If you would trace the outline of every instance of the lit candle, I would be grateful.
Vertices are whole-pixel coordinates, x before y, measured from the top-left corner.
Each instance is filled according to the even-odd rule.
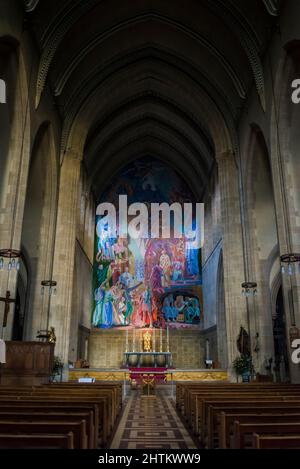
[[[162,352],[163,339],[162,338],[162,328],[160,328],[160,352]]]
[[[169,328],[167,325],[167,352],[169,352]]]
[[[156,343],[155,345],[156,339],[155,341],[156,337],[155,328],[153,328],[153,352],[155,352],[155,351],[156,346],[155,348]]]

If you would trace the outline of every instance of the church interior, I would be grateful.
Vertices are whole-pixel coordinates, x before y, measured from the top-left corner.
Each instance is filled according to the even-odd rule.
[[[300,449],[300,157],[300,11],[299,0],[17,0],[0,0],[0,448],[103,449]],[[167,214],[171,224],[168,237],[163,235]]]

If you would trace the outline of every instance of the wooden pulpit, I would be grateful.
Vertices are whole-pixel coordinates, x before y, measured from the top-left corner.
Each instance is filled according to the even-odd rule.
[[[46,342],[6,341],[6,363],[1,366],[1,385],[36,385],[48,383],[53,370],[54,354],[54,350],[55,344]]]

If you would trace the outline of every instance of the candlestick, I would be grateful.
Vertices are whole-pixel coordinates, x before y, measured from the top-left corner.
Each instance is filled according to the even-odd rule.
[[[167,352],[169,352],[169,328],[167,325]]]
[[[206,360],[209,360],[210,358],[210,346],[209,341],[210,340],[206,339]]]
[[[132,350],[134,353],[136,344],[136,339],[135,328],[133,328],[133,333],[132,348],[134,350]]]
[[[126,328],[126,332],[125,347],[125,352],[128,352],[129,338],[128,328],[127,330]]]
[[[160,352],[162,352],[163,341],[162,336],[162,328],[160,328]]]
[[[156,346],[155,341],[156,343],[156,337],[155,328],[153,328],[153,352],[155,352]]]

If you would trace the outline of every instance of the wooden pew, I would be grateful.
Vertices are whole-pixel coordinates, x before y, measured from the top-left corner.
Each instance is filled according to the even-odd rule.
[[[252,448],[255,449],[300,449],[300,435],[284,436],[270,436],[260,435],[255,433],[253,436]]]
[[[201,397],[210,396],[218,397],[222,399],[224,394],[225,395],[232,397],[243,395],[253,396],[255,398],[258,392],[264,396],[269,395],[274,397],[277,395],[281,397],[285,395],[287,399],[299,396],[294,396],[296,389],[294,385],[293,387],[287,386],[279,386],[269,385],[266,387],[261,384],[257,386],[251,385],[225,385],[212,387],[212,386],[197,385],[193,385],[191,389],[185,385],[186,392],[184,398],[184,413],[187,421],[195,433],[198,434],[198,425],[199,415],[201,412]]]
[[[189,392],[194,391],[209,391],[213,392],[220,391],[232,391],[237,390],[241,392],[244,390],[252,391],[269,390],[275,391],[277,390],[281,391],[284,390],[286,391],[296,389],[300,390],[300,385],[296,385],[271,383],[258,383],[254,382],[248,383],[229,383],[225,382],[202,383],[190,381],[191,382],[176,382],[176,406],[179,410],[183,408],[184,397],[186,397]]]
[[[19,433],[28,434],[67,434],[72,431],[74,438],[74,449],[87,449],[87,443],[86,424],[85,420],[73,422],[47,421],[49,422],[43,420],[34,422],[22,420],[19,418],[6,420],[2,419],[0,421],[0,434],[21,434]]]
[[[236,406],[255,409],[256,406],[267,407],[274,405],[280,405],[285,403],[289,406],[292,405],[296,407],[300,406],[300,396],[281,396],[263,395],[253,394],[251,395],[247,395],[229,396],[226,398],[220,396],[207,398],[197,398],[197,414],[196,429],[201,439],[203,439],[210,436],[210,429],[217,426],[218,422],[214,413],[213,408],[222,405],[226,410],[226,407],[232,407]]]
[[[30,449],[28,448],[37,449],[74,449],[74,436],[72,432],[67,433],[69,434],[11,434],[0,433],[0,449]]]
[[[96,397],[83,395],[69,396],[68,394],[56,396],[52,394],[36,395],[38,394],[30,395],[25,394],[23,395],[14,395],[4,396],[0,394],[0,404],[4,402],[22,402],[25,406],[33,402],[46,406],[50,403],[55,406],[61,407],[62,406],[80,407],[83,405],[94,405],[96,408],[95,416],[97,416],[97,420],[95,423],[95,427],[100,439],[99,443],[104,447],[111,432],[111,417],[107,411],[108,405],[108,401],[106,397]]]
[[[108,387],[85,388],[75,387],[77,388],[69,387],[67,390],[62,387],[48,386],[41,386],[39,387],[30,387],[26,388],[24,387],[16,389],[0,389],[0,398],[2,394],[14,396],[17,394],[19,396],[39,396],[60,397],[65,398],[66,396],[70,397],[78,397],[82,396],[87,397],[101,397],[106,398],[107,419],[108,421],[109,429],[108,433],[110,433],[113,429],[115,421],[119,412],[116,405],[117,400],[115,398],[116,389]]]
[[[19,419],[34,422],[34,421],[57,422],[57,421],[62,422],[68,421],[69,422],[76,422],[84,420],[86,421],[87,440],[87,445],[89,449],[93,449],[97,448],[97,443],[95,437],[93,422],[93,417],[92,412],[78,412],[74,411],[70,412],[66,412],[63,410],[47,411],[41,411],[41,408],[30,408],[30,410],[27,406],[24,408],[20,408],[20,407],[16,410],[2,410],[0,407],[0,420],[14,420]]]
[[[264,401],[276,401],[283,402],[292,400],[297,401],[300,397],[299,393],[300,387],[296,385],[266,384],[262,383],[254,384],[231,384],[229,383],[216,385],[199,383],[180,383],[177,387],[179,391],[177,406],[180,406],[184,389],[184,410],[187,421],[195,433],[200,435],[203,438],[201,431],[205,434],[206,420],[206,405],[207,395],[211,399],[222,401],[222,402],[232,400],[232,404],[241,399],[247,399],[251,405],[258,400]]]
[[[75,389],[113,389],[115,394],[116,404],[118,411],[122,408],[123,388],[123,383],[120,381],[97,381],[94,383],[89,384],[85,383],[79,383],[76,381],[68,381],[70,382],[58,383],[53,383],[49,385],[44,385],[47,386],[61,388],[69,389],[71,387]]]
[[[182,411],[188,423],[195,433],[199,435],[203,443],[210,447],[214,447],[214,439],[219,437],[216,431],[221,424],[220,414],[222,411],[227,412],[231,410],[233,415],[237,411],[241,414],[250,412],[253,414],[264,412],[268,414],[271,412],[275,413],[277,409],[281,409],[277,413],[284,412],[284,408],[289,408],[288,413],[300,414],[300,397],[299,393],[300,389],[300,385],[285,385],[273,383],[234,384],[228,383],[212,384],[194,383],[177,383],[176,389],[179,393],[176,397],[176,404],[178,409]],[[225,435],[221,433],[223,440],[223,447],[228,447],[229,443],[227,431]],[[225,427],[231,424],[225,423]],[[294,420],[298,419],[297,414]]]
[[[230,438],[233,434],[235,421],[239,421],[241,423],[247,423],[251,422],[260,423],[264,422],[266,423],[295,422],[300,422],[300,406],[298,409],[285,407],[270,408],[260,407],[262,408],[248,409],[230,409],[230,413],[222,411],[220,413],[220,424],[218,430],[218,443],[217,447],[224,449],[230,448]],[[299,412],[295,414],[295,410]]]
[[[34,401],[30,400],[16,401],[0,401],[0,412],[6,412],[13,411],[22,413],[23,412],[57,412],[55,413],[61,412],[65,413],[66,417],[71,413],[79,413],[86,412],[92,415],[92,420],[94,431],[94,448],[98,448],[98,439],[99,423],[98,406],[93,404],[89,404],[75,403],[71,404],[63,402],[47,401]]]
[[[270,435],[274,436],[276,435],[287,436],[291,434],[294,435],[300,435],[300,425],[299,421],[296,423],[285,422],[279,423],[271,422],[273,423],[265,423],[267,422],[260,423],[256,422],[252,423],[241,423],[235,420],[234,425],[234,433],[231,448],[234,449],[245,449],[247,444],[247,435],[249,437],[255,433],[265,436]],[[250,446],[248,443],[248,447]]]
[[[14,414],[13,409],[22,408],[21,412],[26,420],[39,421],[39,418],[49,423],[53,423],[53,419],[57,414],[56,423],[66,421],[73,423],[77,417],[83,419],[86,425],[87,443],[89,448],[96,448],[100,444],[105,445],[108,437],[112,431],[118,414],[122,405],[122,383],[118,382],[110,383],[106,382],[93,385],[77,383],[64,383],[60,385],[28,386],[24,386],[16,388],[0,386],[0,420],[1,418],[1,409],[5,418],[13,420]],[[32,419],[30,413],[32,413]]]

